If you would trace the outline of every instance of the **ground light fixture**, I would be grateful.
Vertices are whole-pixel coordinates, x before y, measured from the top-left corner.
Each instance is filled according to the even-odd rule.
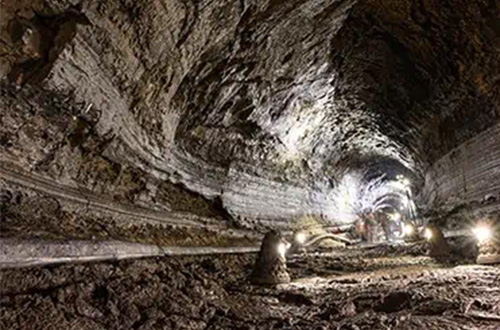
[[[302,245],[306,242],[307,238],[307,234],[303,232],[299,232],[294,236],[294,240],[297,244]]]
[[[407,237],[408,236],[412,236],[415,232],[415,227],[411,224],[405,224],[403,227],[403,236]]]
[[[472,231],[478,241],[482,243],[488,241],[492,236],[492,231],[490,227],[486,225],[482,224],[478,225],[472,230]]]
[[[394,221],[399,221],[401,218],[401,214],[399,212],[395,212],[395,213],[389,215],[390,218]]]
[[[291,245],[290,243],[286,242],[281,242],[277,244],[277,250],[279,255],[283,258],[285,258],[286,253],[290,247]]]
[[[427,241],[431,240],[433,236],[433,233],[431,229],[429,228],[425,228],[424,232],[424,236]]]
[[[496,222],[492,220],[479,221],[472,230],[472,232],[476,239],[479,252],[477,257],[476,262],[480,264],[500,264],[500,232],[499,227],[500,223]]]
[[[429,256],[438,259],[436,260],[440,260],[443,258],[449,258],[453,252],[451,247],[448,242],[442,230],[437,225],[433,224],[428,224],[424,231],[424,236],[427,240],[428,254]]]

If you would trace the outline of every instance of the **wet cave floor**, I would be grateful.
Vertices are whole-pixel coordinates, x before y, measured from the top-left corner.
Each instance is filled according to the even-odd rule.
[[[1,270],[0,329],[438,329],[500,329],[500,266],[478,266],[472,263],[438,263],[423,255],[423,247],[417,244],[409,246],[381,246],[359,249],[320,249],[288,258],[288,268],[293,279],[291,283],[268,287],[251,286],[247,280],[255,259],[255,254],[153,258],[5,270]]]

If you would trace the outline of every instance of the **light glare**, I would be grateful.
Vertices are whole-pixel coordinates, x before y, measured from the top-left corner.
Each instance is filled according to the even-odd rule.
[[[296,242],[302,245],[303,244],[304,244],[307,238],[307,235],[305,233],[301,232],[299,233],[297,233],[295,237]]]
[[[409,236],[413,234],[414,232],[414,228],[413,226],[409,224],[405,224],[403,228],[403,232],[404,236]]]
[[[481,225],[483,226],[478,226],[472,230],[474,234],[480,243],[488,240],[491,238],[492,234],[490,228],[487,227],[487,226]]]
[[[288,250],[289,244],[287,244],[283,242],[279,243],[277,247],[279,255],[284,258],[287,250]]]
[[[431,230],[428,228],[426,228],[424,232],[424,238],[425,236],[426,240],[430,240],[431,239],[433,235]]]
[[[401,218],[401,214],[399,212],[395,212],[397,213],[393,213],[391,216],[391,219],[395,221],[399,221]]]

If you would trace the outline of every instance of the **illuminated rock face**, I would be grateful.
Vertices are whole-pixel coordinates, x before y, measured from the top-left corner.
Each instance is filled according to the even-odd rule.
[[[478,243],[479,250],[479,254],[477,258],[477,263],[482,264],[500,264],[500,240],[497,236],[494,240]]]
[[[309,214],[324,222],[353,223],[356,213],[370,208],[393,190],[383,181],[404,173],[418,191],[429,166],[431,179],[424,184],[430,188],[439,185],[437,193],[445,198],[454,189],[458,171],[448,180],[437,165],[450,150],[497,123],[500,116],[499,5],[496,1],[457,1],[452,5],[437,0],[433,3],[362,1],[235,1],[231,2],[129,1],[84,2],[80,8],[71,8],[68,0],[6,2],[1,21],[2,53],[0,75],[4,82],[19,86],[5,88],[2,94],[2,152],[9,160],[71,186],[83,187],[149,208],[175,211],[180,204],[187,213],[198,207],[186,207],[193,199],[202,205],[204,218],[222,214],[236,226],[253,229],[264,225],[287,228],[291,220]],[[75,143],[63,143],[72,131],[72,117],[89,108],[100,119]],[[469,171],[472,181],[479,170],[488,187],[494,169],[481,166],[495,144],[486,149]],[[473,188],[478,195],[498,188]],[[38,66],[23,66],[33,59],[42,63]],[[171,197],[182,194],[184,205]]]

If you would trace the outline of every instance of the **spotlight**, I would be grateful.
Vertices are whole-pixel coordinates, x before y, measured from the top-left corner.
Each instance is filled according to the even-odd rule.
[[[492,235],[491,229],[485,225],[480,225],[476,227],[473,230],[474,235],[475,235],[479,242],[484,242],[490,239]]]
[[[426,228],[424,232],[424,238],[425,236],[426,240],[430,240],[433,236],[433,234],[431,230],[432,229]]]
[[[299,245],[303,245],[305,242],[307,238],[307,235],[305,234],[306,233],[300,232],[295,235],[295,243],[296,241]]]
[[[278,244],[277,248],[279,255],[283,258],[285,258],[285,255],[287,251],[291,244],[282,242]]]
[[[401,218],[401,214],[398,212],[396,212],[390,215],[391,219],[395,221],[399,221]]]
[[[413,235],[413,234],[415,230],[414,226],[410,224],[405,224],[403,227],[403,235],[405,236],[409,236]]]

